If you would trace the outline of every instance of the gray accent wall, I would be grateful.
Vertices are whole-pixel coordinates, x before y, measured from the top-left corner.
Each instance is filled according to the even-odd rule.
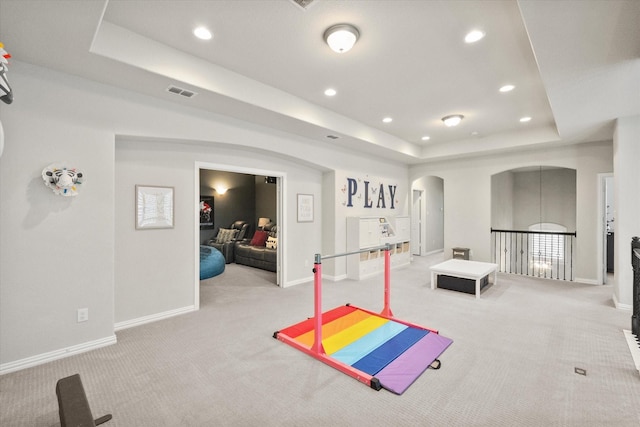
[[[518,172],[513,174],[513,227],[520,230],[527,230],[530,225],[541,223],[553,223],[562,225],[570,232],[575,231],[576,221],[576,171],[571,169],[554,169],[538,171]]]
[[[214,200],[213,212],[214,216],[214,229],[200,231],[200,242],[204,243],[216,236],[219,228],[229,228],[232,223],[238,220],[243,220],[250,224],[250,232],[255,231],[256,203],[257,195],[256,179],[254,175],[222,171],[202,169],[200,173],[200,195],[212,196]],[[228,189],[224,194],[219,194],[214,188],[221,186]]]
[[[493,229],[528,230],[531,225],[542,223],[553,223],[562,225],[570,232],[575,231],[576,221],[576,170],[563,168],[528,168],[524,171],[512,170],[503,172],[492,176],[491,206],[492,210],[491,224]]]

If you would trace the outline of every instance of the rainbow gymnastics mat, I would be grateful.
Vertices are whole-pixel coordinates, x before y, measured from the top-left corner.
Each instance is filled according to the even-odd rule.
[[[274,333],[274,337],[340,370],[377,390],[384,388],[396,394],[402,394],[425,370],[431,366],[453,341],[440,335],[436,331],[415,325],[350,305],[344,305],[322,314],[321,350],[316,353],[313,349],[315,338],[314,317]]]

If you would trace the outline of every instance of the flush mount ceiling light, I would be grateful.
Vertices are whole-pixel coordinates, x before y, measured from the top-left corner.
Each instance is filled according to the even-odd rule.
[[[465,37],[465,42],[468,43],[473,43],[478,41],[482,39],[485,35],[486,34],[482,31],[478,30],[473,30],[468,33]]]
[[[344,53],[350,50],[358,39],[360,34],[357,28],[349,24],[338,24],[328,28],[325,32],[323,38],[332,50],[338,53]]]
[[[202,27],[198,27],[193,30],[193,34],[198,38],[202,40],[209,40],[212,38],[212,34],[207,28],[200,26]]]
[[[464,117],[463,115],[451,115],[443,117],[442,120],[447,127],[451,127],[456,126],[461,122]]]

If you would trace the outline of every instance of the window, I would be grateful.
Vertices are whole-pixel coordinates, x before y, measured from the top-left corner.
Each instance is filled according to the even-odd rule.
[[[537,267],[545,268],[554,262],[562,262],[564,259],[564,248],[565,236],[557,234],[530,234],[530,249],[534,262],[538,264]],[[558,224],[548,223],[540,223],[529,226],[529,231],[557,232],[562,233],[566,232],[566,227]]]

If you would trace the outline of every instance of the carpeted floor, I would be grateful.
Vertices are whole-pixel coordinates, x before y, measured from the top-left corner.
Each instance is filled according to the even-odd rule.
[[[395,317],[435,329],[455,342],[441,357],[442,369],[426,371],[402,396],[372,389],[272,338],[273,332],[313,315],[313,283],[282,289],[275,285],[275,275],[261,270],[230,264],[222,275],[201,282],[201,311],[117,332],[118,344],[0,377],[0,426],[59,426],[55,390],[56,379],[80,372],[95,417],[112,412],[114,416],[105,426],[359,426],[372,425],[393,426],[640,426],[640,380],[621,330],[630,328],[630,313],[614,309],[611,299],[612,285],[599,286],[499,275],[498,283],[485,290],[480,298],[451,291],[430,289],[428,266],[438,261],[441,256],[416,258],[410,267],[393,270],[391,302]],[[359,281],[324,282],[324,311],[348,303],[375,310],[382,309],[382,277]],[[586,370],[586,376],[575,374],[575,367]]]

